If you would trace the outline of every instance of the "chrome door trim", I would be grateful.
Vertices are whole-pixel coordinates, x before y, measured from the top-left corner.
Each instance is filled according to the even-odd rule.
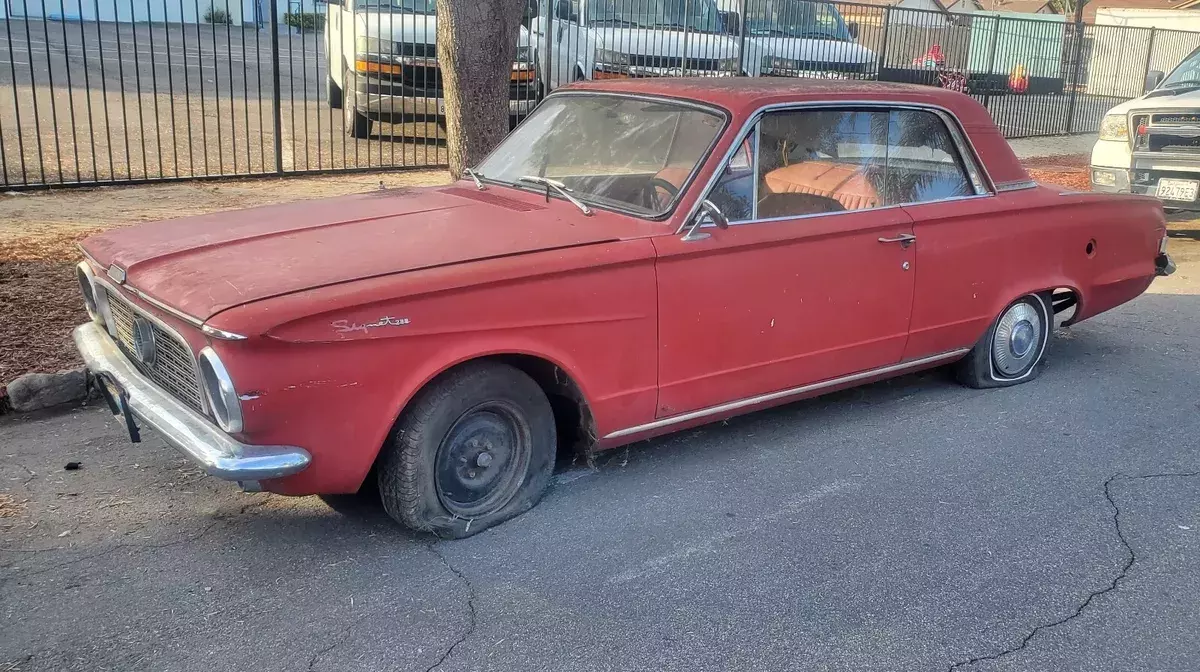
[[[820,382],[725,403],[703,409],[661,419],[648,423],[615,431],[605,435],[602,439],[612,439],[640,433],[731,411],[735,411],[760,404],[784,399],[876,376],[897,373],[935,363],[955,359],[969,352],[971,348],[962,348],[934,355],[899,363]]]
[[[708,198],[729,161],[749,132],[761,119],[764,114],[776,111],[839,108],[878,108],[886,110],[901,109],[913,109],[935,113],[945,124],[970,176],[970,168],[975,167],[983,182],[983,192],[968,197],[954,197],[937,201],[923,201],[922,204],[976,197],[990,196],[1000,190],[989,174],[970,138],[961,128],[961,124],[949,109],[928,103],[847,100],[843,101],[812,101],[768,104],[760,107],[751,114],[736,135],[735,139],[704,186],[700,197],[692,206],[675,233],[680,235],[686,226],[697,214],[700,202]],[[844,212],[862,212],[863,209],[830,213],[814,213],[820,216],[840,214]],[[768,220],[755,220],[737,222],[741,224]],[[980,191],[971,179],[973,190]],[[755,153],[761,151],[761,147],[755,147]],[[795,217],[782,217],[777,219],[792,219]]]

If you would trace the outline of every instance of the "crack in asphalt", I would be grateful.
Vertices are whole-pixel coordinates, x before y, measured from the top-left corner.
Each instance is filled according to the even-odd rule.
[[[462,634],[433,664],[426,668],[424,672],[432,672],[443,664],[450,657],[457,647],[464,643],[475,631],[477,624],[477,614],[475,602],[476,596],[474,587],[469,578],[451,564],[445,556],[437,548],[438,540],[427,545],[427,549],[437,557],[447,569],[455,575],[465,586],[467,593],[467,604],[469,611],[469,625]]]
[[[1121,510],[1112,492],[1112,484],[1119,479],[1128,481],[1171,477],[1184,478],[1200,476],[1200,471],[1194,472],[1169,472],[1130,476],[1118,473],[1108,478],[1103,485],[1104,496],[1113,512],[1112,519],[1116,535],[1127,556],[1126,560],[1120,570],[1111,580],[1108,585],[1099,590],[1091,592],[1070,614],[1058,620],[1036,626],[1016,645],[993,654],[969,658],[952,664],[947,668],[947,672],[951,672],[983,662],[999,660],[1024,650],[1041,633],[1065,624],[1081,616],[1085,610],[1095,599],[1115,590],[1126,577],[1137,561],[1136,552],[1128,540],[1121,525]]]

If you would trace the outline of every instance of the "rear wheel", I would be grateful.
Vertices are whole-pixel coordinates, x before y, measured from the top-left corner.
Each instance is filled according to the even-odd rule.
[[[542,497],[552,474],[556,449],[556,433],[552,409],[544,393],[527,374],[497,361],[465,365],[434,382],[415,399],[405,411],[381,457],[378,467],[379,492],[385,509],[394,519],[416,530],[433,532],[436,536],[458,538],[473,534],[527,511]]]
[[[1053,328],[1053,316],[1049,310],[1048,297],[1038,294],[1029,294],[1015,301],[1006,308],[966,356],[957,365],[956,376],[962,384],[975,388],[990,388],[1010,386],[1034,379],[1040,374],[1043,357]]]
[[[369,138],[372,122],[368,117],[357,110],[354,103],[356,86],[355,76],[353,72],[347,70],[343,80],[345,84],[345,91],[350,92],[350,100],[343,100],[343,111],[345,131],[351,137],[361,139]]]

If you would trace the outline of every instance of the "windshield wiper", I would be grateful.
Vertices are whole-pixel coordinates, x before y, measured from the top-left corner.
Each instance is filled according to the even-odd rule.
[[[486,187],[480,179],[481,174],[470,168],[464,168],[463,172],[471,178],[474,182],[478,191],[485,191]]]
[[[1195,86],[1200,85],[1200,79],[1187,79],[1173,82],[1162,87],[1164,89],[1176,88],[1186,86]]]
[[[542,185],[547,188],[546,197],[549,201],[549,193],[552,188],[567,200],[580,209],[585,216],[590,216],[594,213],[586,204],[571,195],[570,190],[561,182],[538,176],[520,176],[517,181],[528,182]]]

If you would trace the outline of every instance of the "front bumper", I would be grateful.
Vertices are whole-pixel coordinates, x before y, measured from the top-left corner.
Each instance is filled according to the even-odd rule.
[[[198,464],[209,474],[225,480],[256,481],[282,477],[302,471],[311,461],[311,455],[302,448],[290,446],[261,446],[242,443],[221,431],[210,421],[155,385],[131,364],[105,330],[96,323],[87,323],[76,328],[73,335],[75,343],[86,365],[93,373],[111,378],[126,395],[125,402],[132,414],[152,428],[169,444],[178,449]]]
[[[1156,258],[1155,262],[1156,270],[1156,276],[1163,277],[1173,274],[1177,269],[1176,265],[1167,253],[1160,253]]]

